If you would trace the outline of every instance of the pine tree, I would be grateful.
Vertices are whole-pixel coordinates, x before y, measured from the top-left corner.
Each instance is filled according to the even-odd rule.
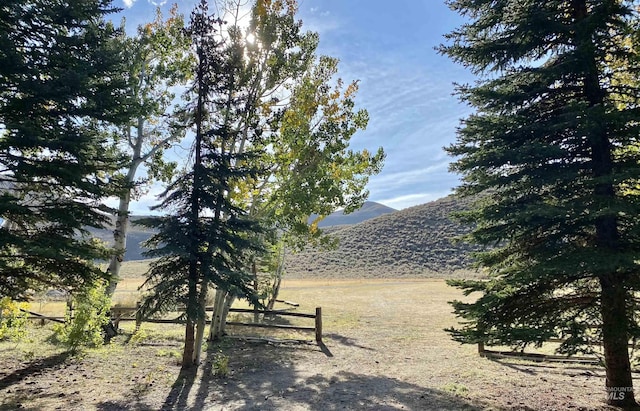
[[[104,129],[122,121],[126,115],[126,102],[120,52],[113,42],[119,32],[103,18],[113,11],[108,0],[59,1],[39,0],[6,0],[0,6],[0,136],[0,215],[4,221],[0,234],[0,295],[27,299],[29,292],[44,287],[77,288],[104,276],[92,261],[108,258],[107,250],[89,238],[85,227],[102,227],[106,218],[101,203],[105,196],[113,193],[108,176],[120,166],[118,159],[105,143]]]
[[[615,0],[567,0],[563,1],[503,0],[452,0],[448,5],[470,21],[446,37],[451,42],[440,50],[482,76],[476,85],[459,87],[460,97],[478,110],[463,122],[456,143],[448,148],[449,153],[458,157],[451,168],[464,176],[458,192],[467,197],[489,192],[480,198],[476,208],[461,217],[476,227],[467,239],[490,248],[476,256],[479,266],[487,268],[489,281],[451,281],[466,292],[480,291],[483,295],[474,303],[453,302],[456,314],[467,320],[462,328],[449,330],[456,340],[466,343],[504,344],[518,347],[540,344],[552,336],[565,339],[559,350],[564,353],[589,352],[597,344],[603,343],[607,390],[632,386],[627,340],[640,335],[635,294],[639,291],[640,215],[639,192],[624,187],[636,186],[640,173],[640,154],[637,149],[639,132],[638,105],[619,103],[634,101],[639,92],[636,85],[611,81],[621,69],[638,77],[637,57],[632,49],[623,46],[630,19],[636,17],[630,2]],[[611,404],[624,406],[636,404],[632,392],[608,397]]]
[[[236,71],[228,65],[233,63],[233,59],[223,55],[224,50],[219,35],[219,25],[223,23],[209,14],[206,0],[202,0],[192,14],[188,31],[192,39],[196,57],[195,81],[191,92],[195,105],[192,109],[192,122],[195,132],[190,169],[171,184],[162,196],[162,201],[158,207],[173,212],[168,216],[148,219],[142,223],[158,228],[160,232],[151,238],[150,243],[155,248],[148,253],[151,257],[160,257],[151,267],[145,286],[150,286],[150,292],[142,306],[145,316],[171,309],[178,305],[185,305],[185,343],[182,366],[189,367],[198,363],[205,322],[205,299],[209,288],[213,286],[258,303],[252,287],[253,276],[245,270],[248,266],[247,256],[250,249],[256,252],[261,249],[252,239],[260,229],[258,224],[248,219],[245,210],[233,204],[234,187],[241,181],[255,177],[259,171],[250,166],[251,152],[238,153],[234,144],[240,140],[230,125],[229,118],[238,114],[237,109],[241,104],[242,95],[235,97],[229,94],[237,80]]]

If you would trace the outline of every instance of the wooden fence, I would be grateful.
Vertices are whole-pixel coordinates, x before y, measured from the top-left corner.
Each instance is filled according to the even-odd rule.
[[[284,325],[256,323],[247,323],[231,321],[226,322],[227,325],[238,326],[242,326],[264,328],[268,328],[283,329],[301,331],[311,331],[315,333],[315,339],[318,344],[322,344],[322,311],[321,307],[316,307],[315,314],[309,314],[275,310],[261,310],[249,309],[231,308],[228,312],[245,313],[262,314],[266,316],[271,315],[297,317],[314,319],[314,327],[306,326]]]
[[[515,358],[538,362],[557,362],[570,363],[593,364],[599,364],[603,361],[595,356],[570,356],[556,355],[532,353],[512,351],[501,351],[485,349],[485,346],[483,342],[478,342],[478,352],[480,356],[492,358]],[[566,340],[555,338],[545,341],[551,343],[562,343]],[[637,348],[639,345],[630,343],[628,348]]]
[[[599,364],[601,360],[594,356],[567,356],[532,353],[513,351],[501,351],[484,349],[484,343],[480,342],[478,344],[478,352],[480,356],[490,358],[513,358],[537,362],[556,362],[569,363],[592,364]]]
[[[20,311],[29,314],[27,317],[28,320],[40,320],[43,325],[45,321],[50,321],[60,323],[64,323],[66,317],[62,316],[48,316],[27,310],[23,309],[20,309]]]
[[[266,316],[298,317],[303,318],[314,319],[314,326],[304,326],[281,324],[268,324],[253,322],[246,322],[227,321],[226,325],[262,328],[267,328],[314,332],[316,342],[322,345],[322,311],[321,307],[317,307],[314,314],[299,313],[279,310],[264,310],[233,308],[229,309],[229,312],[241,313],[262,314]],[[143,319],[137,317],[138,307],[113,307],[111,312],[113,321],[116,328],[119,326],[120,321],[136,321],[136,327],[138,328],[142,322],[156,323],[181,324],[185,322],[177,319],[153,319],[155,318]],[[213,311],[213,307],[206,307],[206,311]],[[212,323],[208,319],[207,324]]]
[[[478,354],[483,357],[496,358],[515,358],[539,362],[558,362],[571,363],[594,364],[602,364],[602,359],[595,356],[569,356],[531,353],[512,351],[501,351],[485,349],[485,342],[478,342]],[[544,342],[551,343],[564,343],[566,339],[554,338],[550,338]],[[628,345],[629,348],[635,349],[640,347],[640,343],[633,340]],[[592,329],[597,330],[594,326]],[[603,346],[600,341],[600,346]]]
[[[27,319],[30,320],[39,320],[43,326],[46,321],[50,321],[60,323],[65,323],[66,319],[66,316],[51,316],[45,315],[28,310],[20,308],[19,310],[24,313],[28,314]],[[73,308],[72,301],[68,299],[67,303],[67,310],[71,318],[73,318]]]

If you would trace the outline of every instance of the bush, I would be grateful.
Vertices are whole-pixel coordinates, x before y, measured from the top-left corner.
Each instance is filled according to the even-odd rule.
[[[229,356],[225,355],[220,352],[214,358],[212,364],[213,375],[219,378],[224,378],[228,377],[229,373]]]
[[[73,351],[86,347],[96,347],[104,344],[103,327],[110,322],[109,314],[110,306],[110,299],[105,293],[105,287],[102,283],[98,283],[86,288],[73,297],[73,318],[71,318],[71,313],[67,312],[65,324],[58,325],[54,327],[55,339],[68,347]]]
[[[27,313],[19,310],[22,309],[27,309],[27,303],[19,303],[12,300],[8,297],[3,297],[0,301],[0,341],[9,340],[21,340],[26,334]]]

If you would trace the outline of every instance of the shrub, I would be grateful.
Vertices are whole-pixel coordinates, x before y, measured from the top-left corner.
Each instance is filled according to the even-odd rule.
[[[129,339],[128,343],[132,345],[137,345],[149,339],[149,336],[147,332],[143,329],[138,329],[132,334],[130,339]]]
[[[0,299],[0,341],[9,340],[21,340],[26,334],[27,313],[20,310],[22,309],[26,309],[27,305],[26,303],[19,303],[14,301],[8,297],[4,297]]]
[[[97,283],[82,290],[73,297],[74,314],[72,319],[70,312],[67,312],[65,324],[57,325],[54,329],[56,340],[70,348],[73,351],[86,347],[96,347],[104,344],[103,327],[111,321],[108,315],[110,307],[110,299],[105,293],[105,286],[101,283]]]
[[[213,375],[219,378],[224,378],[228,377],[229,373],[229,356],[225,355],[220,352],[214,358],[212,364]]]

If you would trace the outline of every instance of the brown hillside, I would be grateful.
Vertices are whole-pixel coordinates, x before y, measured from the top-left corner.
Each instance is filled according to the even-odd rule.
[[[339,239],[339,248],[329,251],[306,250],[300,253],[288,256],[286,275],[295,278],[331,277],[340,278],[445,277],[464,271],[468,271],[463,275],[468,275],[470,260],[468,256],[471,246],[452,242],[453,238],[469,230],[449,218],[451,212],[463,209],[468,202],[450,196],[439,200],[381,216],[358,224],[336,229],[331,234]]]
[[[375,202],[365,201],[361,208],[349,214],[344,214],[343,210],[332,213],[319,222],[318,226],[324,228],[332,226],[341,226],[355,224],[389,213],[396,212],[397,210]],[[314,220],[318,215],[312,215],[309,219],[310,222]]]

